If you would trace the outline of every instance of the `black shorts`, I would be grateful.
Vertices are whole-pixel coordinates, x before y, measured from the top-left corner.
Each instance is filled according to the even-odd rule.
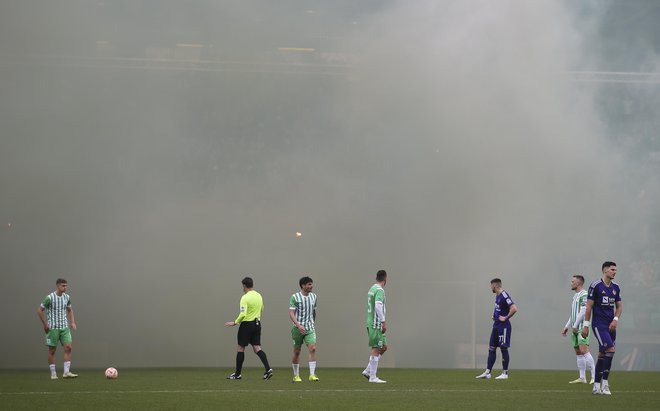
[[[261,324],[259,320],[255,320],[240,323],[237,337],[238,345],[245,347],[249,345],[261,345],[260,338],[261,340]]]

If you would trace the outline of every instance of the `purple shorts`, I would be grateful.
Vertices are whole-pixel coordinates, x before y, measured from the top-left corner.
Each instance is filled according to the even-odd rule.
[[[494,323],[492,330],[489,345],[492,347],[508,348],[510,346],[511,332],[512,328],[510,322],[503,323]]]
[[[609,348],[615,347],[616,335],[616,331],[610,331],[608,326],[592,326],[593,335],[596,337],[599,345],[599,352],[605,352]]]

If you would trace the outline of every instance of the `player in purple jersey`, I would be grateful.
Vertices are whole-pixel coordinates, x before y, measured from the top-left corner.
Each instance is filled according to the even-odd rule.
[[[494,278],[490,283],[492,292],[496,294],[495,305],[493,316],[493,325],[489,345],[489,353],[486,371],[475,378],[480,379],[491,379],[490,373],[496,360],[496,348],[499,347],[502,354],[502,374],[495,379],[508,379],[508,374],[509,356],[508,349],[510,345],[511,332],[512,328],[509,320],[518,311],[515,303],[507,292],[502,289],[502,281],[498,278]]]
[[[616,263],[608,261],[602,264],[602,278],[592,283],[589,288],[585,319],[583,323],[582,337],[588,335],[590,323],[599,345],[599,353],[596,365],[596,373],[593,394],[611,395],[608,382],[612,362],[615,351],[616,330],[619,318],[622,312],[622,305],[619,285],[613,281],[617,272]]]

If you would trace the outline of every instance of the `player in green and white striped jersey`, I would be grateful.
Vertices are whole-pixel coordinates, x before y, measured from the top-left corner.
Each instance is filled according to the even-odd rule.
[[[583,287],[585,279],[582,275],[575,275],[570,279],[571,290],[575,291],[571,308],[571,314],[561,333],[565,337],[571,328],[571,340],[577,356],[577,364],[579,372],[579,378],[570,382],[571,384],[576,383],[586,383],[586,367],[589,366],[591,374],[591,384],[594,384],[595,370],[595,363],[589,351],[589,335],[584,339],[580,333],[582,329],[586,310],[588,293]]]
[[[48,361],[51,374],[51,379],[57,379],[55,360],[55,356],[57,345],[60,342],[64,348],[64,367],[63,378],[75,378],[79,375],[70,372],[72,344],[71,329],[76,330],[76,324],[70,296],[64,292],[67,290],[68,284],[65,279],[60,278],[56,280],[56,290],[50,294],[46,296],[37,310],[38,316],[42,323],[45,332],[46,344],[48,348]]]
[[[313,286],[313,281],[309,276],[304,276],[299,280],[299,284],[301,291],[294,294],[290,297],[289,311],[289,315],[293,323],[291,332],[293,343],[292,368],[294,373],[293,382],[302,382],[299,373],[299,359],[303,342],[307,345],[309,352],[309,381],[317,381],[319,380],[315,373],[316,365],[316,343],[315,322],[317,303],[317,298],[316,294],[312,292]]]

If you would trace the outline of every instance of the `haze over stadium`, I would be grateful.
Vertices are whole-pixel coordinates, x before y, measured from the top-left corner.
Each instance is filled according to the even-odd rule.
[[[42,330],[34,311],[59,276],[67,279],[79,329],[73,334],[74,367],[232,366],[236,333],[221,326],[237,314],[243,276],[250,275],[265,301],[262,342],[273,367],[290,366],[288,299],[305,273],[313,279],[319,307],[317,322],[319,367],[363,367],[368,351],[364,326],[365,295],[378,269],[386,269],[390,349],[382,367],[482,368],[493,303],[489,279],[499,276],[521,310],[513,320],[511,369],[575,368],[568,342],[559,335],[571,300],[570,276],[579,272],[590,282],[598,278],[603,260],[617,261],[624,305],[615,369],[660,369],[657,357],[660,229],[659,49],[658,6],[649,1],[331,1],[312,0],[264,1],[3,1],[0,11],[0,267],[5,291],[0,328],[10,331],[0,352],[0,368],[44,368]],[[245,366],[256,367],[259,360],[247,355]]]

